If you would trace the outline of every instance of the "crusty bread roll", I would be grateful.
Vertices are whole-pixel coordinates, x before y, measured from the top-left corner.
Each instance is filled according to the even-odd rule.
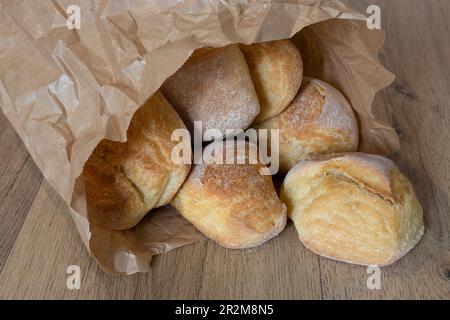
[[[160,93],[155,93],[152,98],[135,113],[128,130],[128,139],[126,143],[104,140],[98,145],[86,164],[83,173],[89,218],[96,223],[112,229],[121,230],[133,227],[142,219],[150,209],[168,204],[172,199],[189,173],[190,166],[182,164],[178,165],[173,163],[171,159],[172,148],[177,144],[171,141],[172,130],[185,127],[180,117]]]
[[[389,265],[402,257],[415,246],[423,234],[424,230],[422,209],[409,180],[401,173],[391,160],[380,156],[357,153],[325,155],[302,161],[289,172],[282,186],[281,199],[287,204],[289,217],[293,220],[301,240],[307,248],[320,255],[346,262],[363,265]]]
[[[225,129],[235,130],[248,128],[260,111],[259,102],[244,57],[237,44],[218,49],[205,48],[196,51],[183,67],[179,70],[163,84],[162,90],[164,94],[183,119],[192,135],[194,121],[203,121],[203,132],[209,129],[220,129],[225,136]]]
[[[235,154],[236,163],[243,162],[247,164],[219,164],[215,160],[209,164],[196,165],[193,170],[172,202],[173,206],[200,231],[223,247],[235,249],[243,249],[258,246],[277,235],[284,229],[286,222],[286,207],[280,201],[275,190],[271,177],[260,173],[263,166],[259,164],[250,164],[252,158],[248,155]],[[227,148],[236,149],[231,140],[226,142],[215,142],[210,146],[220,153]]]
[[[320,154],[357,151],[359,138],[357,121],[351,107],[343,95],[327,83],[316,79],[305,78],[299,92],[289,107],[279,115],[255,126],[258,129],[280,129],[280,142],[279,146],[280,156],[280,172],[285,173],[301,160],[312,154]]]
[[[303,72],[303,63],[301,55],[298,49],[292,44],[290,40],[280,40],[256,44],[239,46],[243,52],[248,65],[255,89],[259,98],[261,111],[254,123],[259,123],[275,116],[279,114],[288,107],[296,95],[301,85]]]

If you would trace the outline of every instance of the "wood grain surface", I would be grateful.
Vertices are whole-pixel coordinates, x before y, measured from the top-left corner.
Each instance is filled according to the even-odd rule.
[[[387,32],[387,41],[381,58],[387,68],[397,75],[396,83],[378,94],[374,106],[379,117],[391,123],[400,134],[402,145],[401,152],[393,157],[414,183],[425,212],[426,230],[424,238],[412,252],[393,266],[381,268],[381,290],[369,290],[366,285],[368,275],[365,267],[354,266],[322,258],[306,250],[301,244],[291,222],[281,235],[260,248],[248,251],[232,251],[221,248],[211,241],[206,241],[178,249],[153,259],[150,273],[124,277],[110,276],[101,271],[85,249],[63,202],[44,180],[18,137],[4,116],[0,112],[0,299],[42,298],[57,299],[257,299],[450,299],[450,293],[450,66],[450,0],[347,0],[346,3],[364,11],[368,4],[379,4],[382,9],[382,23]],[[80,265],[82,277],[81,290],[68,290],[66,286],[68,265]]]

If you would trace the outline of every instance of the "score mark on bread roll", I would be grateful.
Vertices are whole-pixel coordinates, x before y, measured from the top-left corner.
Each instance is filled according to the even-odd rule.
[[[117,230],[129,229],[134,226],[153,208],[164,206],[170,202],[189,173],[190,165],[175,165],[171,159],[171,153],[177,142],[170,141],[173,130],[185,127],[180,117],[160,93],[156,94],[134,114],[127,133],[128,138],[126,143],[103,140],[96,148],[84,167],[83,175],[85,186],[88,211],[90,220],[109,228]]]
[[[235,153],[235,163],[245,162],[247,164],[218,164],[214,162],[195,166],[193,170],[172,202],[173,206],[202,233],[224,247],[235,249],[243,249],[258,246],[276,236],[284,229],[286,222],[286,207],[279,199],[274,187],[271,176],[261,175],[260,171],[262,165],[250,159],[248,154],[240,155]],[[213,142],[212,148],[218,151],[233,149],[234,141],[221,142]]]
[[[422,208],[416,196],[411,183],[398,169],[392,161],[384,157],[359,153],[321,155],[301,162],[289,172],[282,186],[281,197],[288,207],[288,216],[294,223],[301,240],[307,248],[320,255],[349,263],[364,265],[389,265],[402,257],[414,247],[420,239],[424,231]]]
[[[197,50],[184,66],[180,69],[163,84],[162,90],[169,101],[184,120],[189,130],[193,135],[193,121],[203,121],[203,132],[209,129],[218,129],[224,134],[227,129],[236,130],[248,128],[260,111],[259,103],[244,56],[237,45],[231,45],[220,49],[206,48]]]
[[[255,119],[255,123],[259,123],[275,116],[279,114],[288,107],[296,95],[301,85],[303,72],[303,62],[300,52],[290,40],[278,40],[257,44],[239,46],[243,52],[248,65],[255,89],[259,99],[261,111],[257,118]]]
[[[280,129],[280,142],[279,146],[280,158],[280,171],[285,173],[303,159],[310,155],[356,151],[358,147],[359,137],[357,122],[353,110],[343,95],[337,90],[325,82],[310,78],[305,78],[300,90],[291,105],[279,115],[255,126],[258,129]]]

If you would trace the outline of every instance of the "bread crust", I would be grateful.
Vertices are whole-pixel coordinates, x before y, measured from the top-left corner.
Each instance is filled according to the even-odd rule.
[[[248,65],[255,89],[259,99],[261,111],[254,122],[259,123],[278,115],[289,106],[295,97],[301,85],[303,73],[303,63],[301,55],[299,51],[291,41],[286,39],[249,45],[241,45],[240,47],[243,52]]]
[[[217,49],[206,48],[197,50],[184,66],[180,69],[163,84],[162,91],[167,98],[185,122],[190,132],[194,134],[193,121],[203,121],[203,133],[209,129],[219,129],[224,135],[227,129],[236,130],[248,128],[260,111],[259,101],[254,88],[244,56],[237,45],[231,45],[226,47]]]
[[[171,159],[172,150],[176,143],[170,140],[173,130],[185,127],[181,119],[159,91],[135,113],[129,127],[127,135],[127,142],[123,143],[104,139],[96,148],[84,167],[83,173],[89,218],[93,222],[109,228],[119,230],[128,229],[136,225],[151,209],[165,205],[171,201],[189,173],[190,165],[173,163]]]
[[[353,110],[343,95],[337,90],[325,82],[315,79],[305,77],[300,90],[292,103],[279,115],[255,126],[258,129],[280,129],[280,142],[279,146],[280,156],[280,172],[285,173],[303,159],[311,155],[344,152],[352,152],[357,150],[359,141],[358,125]]]
[[[284,229],[287,219],[285,205],[278,199],[271,177],[261,175],[260,170],[263,166],[259,164],[249,164],[248,154],[244,159],[247,164],[204,164],[195,166],[188,178],[172,202],[173,206],[200,231],[223,247],[234,249],[242,249],[258,246],[276,236]],[[214,142],[215,146],[220,150],[234,142]],[[235,159],[242,160],[239,155]]]
[[[424,232],[423,215],[422,208],[408,179],[402,174],[391,160],[380,156],[355,153],[317,156],[299,163],[287,175],[282,187],[281,198],[288,208],[288,216],[295,223],[300,239],[307,248],[320,255],[337,260],[354,264],[383,266],[391,264],[405,255],[418,243]]]

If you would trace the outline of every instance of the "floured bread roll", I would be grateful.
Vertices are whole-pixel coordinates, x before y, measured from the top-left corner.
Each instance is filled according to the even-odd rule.
[[[262,122],[279,114],[288,107],[296,95],[301,85],[303,72],[303,63],[301,55],[298,49],[292,44],[290,40],[278,40],[258,44],[246,45],[240,45],[241,49],[244,53],[257,94],[259,98],[261,111],[254,123]]]
[[[152,98],[135,113],[128,130],[128,139],[126,143],[103,140],[96,148],[86,164],[83,173],[86,194],[88,213],[91,220],[103,226],[118,230],[128,229],[134,226],[153,208],[168,204],[172,199],[189,173],[190,166],[182,164],[178,165],[173,163],[171,159],[172,148],[178,143],[171,141],[172,130],[185,127],[180,117],[160,93],[156,93]]]
[[[336,155],[323,155],[301,162],[289,172],[282,187],[281,198],[287,204],[289,217],[293,220],[301,240],[307,248],[322,256],[351,263],[365,265],[389,265],[402,257],[415,246],[423,234],[424,230],[422,209],[409,180],[402,174],[391,160],[380,156],[357,153]]]
[[[280,129],[280,142],[279,146],[280,156],[280,171],[285,173],[301,160],[312,154],[320,154],[357,151],[359,137],[357,121],[351,107],[343,95],[331,86],[320,80],[305,78],[299,92],[289,107],[279,115],[254,127],[258,129]]]
[[[264,166],[260,164],[249,164],[253,157],[246,155],[235,154],[235,163],[244,162],[248,164],[220,164],[215,160],[209,164],[196,165],[188,178],[172,202],[173,206],[200,231],[223,247],[238,249],[254,247],[262,244],[277,235],[284,229],[286,222],[286,207],[280,201],[274,188],[271,176],[261,175],[260,171]],[[207,147],[213,148],[220,154],[227,148],[236,149],[232,140],[227,142],[216,142]]]
[[[183,119],[192,135],[194,121],[203,121],[203,132],[208,129],[218,129],[225,135],[225,129],[245,129],[249,127],[260,111],[259,103],[244,56],[237,45],[232,45],[219,49],[210,49],[206,48],[197,50],[184,66],[165,82],[162,88],[164,94]]]

